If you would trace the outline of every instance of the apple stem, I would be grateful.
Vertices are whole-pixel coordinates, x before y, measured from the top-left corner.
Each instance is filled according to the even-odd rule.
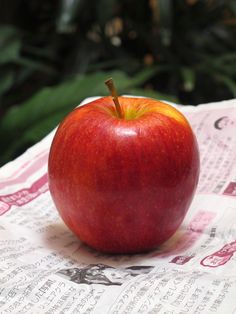
[[[114,102],[117,114],[120,119],[124,118],[124,116],[122,108],[119,102],[117,92],[112,78],[110,78],[106,80],[105,83],[107,86],[111,94],[113,101]]]

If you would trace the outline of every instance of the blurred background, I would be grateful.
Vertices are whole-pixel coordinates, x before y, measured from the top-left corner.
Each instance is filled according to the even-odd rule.
[[[50,132],[68,112],[88,96],[107,95],[108,92],[103,81],[112,75],[120,94],[131,94],[147,96],[183,104],[195,105],[208,102],[224,100],[236,97],[236,1],[208,0],[98,0],[94,1],[78,0],[16,0],[12,1],[0,0],[0,135],[1,143],[0,166],[14,158]]]

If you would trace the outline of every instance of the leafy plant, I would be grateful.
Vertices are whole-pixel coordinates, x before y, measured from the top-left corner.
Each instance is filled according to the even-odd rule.
[[[99,0],[95,1],[75,0],[71,1],[61,0],[57,2],[32,0],[27,2],[15,1],[10,7],[6,0],[0,0],[1,9],[0,14],[0,122],[1,148],[0,165],[15,157],[54,128],[63,117],[85,97],[107,94],[103,81],[108,77],[113,76],[120,93],[143,95],[169,100],[185,104],[194,104],[236,97],[236,43],[235,39],[236,9],[234,0],[217,0],[213,1],[189,0],[182,1],[166,0],[135,1],[131,0]]]

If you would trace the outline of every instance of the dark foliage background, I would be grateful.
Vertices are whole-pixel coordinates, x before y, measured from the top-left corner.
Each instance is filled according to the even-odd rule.
[[[103,81],[110,76],[114,78],[120,94],[129,94],[144,95],[185,104],[194,104],[232,98],[236,96],[236,1],[208,0],[98,0],[94,1],[78,0],[30,0],[12,1],[0,0],[0,129],[1,146],[0,165],[15,157],[44,136],[77,104],[86,97],[97,95],[107,95]]]

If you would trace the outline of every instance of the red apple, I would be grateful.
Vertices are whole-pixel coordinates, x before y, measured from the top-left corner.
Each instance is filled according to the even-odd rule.
[[[183,221],[191,202],[197,185],[199,174],[199,155],[197,142],[192,130],[185,117],[173,107],[154,99],[118,97],[122,113],[117,112],[111,97],[104,97],[76,109],[69,114],[60,125],[55,135],[50,152],[48,170],[50,192],[61,217],[70,229],[83,241],[92,247],[103,252],[116,253],[134,253],[147,251],[156,247],[171,237]]]

